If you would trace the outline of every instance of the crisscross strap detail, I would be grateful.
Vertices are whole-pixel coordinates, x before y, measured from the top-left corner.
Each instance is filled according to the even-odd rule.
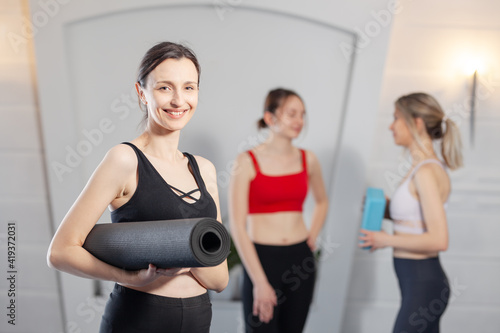
[[[191,194],[192,194],[198,191],[202,191],[199,188],[192,190],[188,192],[187,193],[169,184],[168,184],[170,188],[176,191],[176,192],[180,193],[179,198],[181,198],[182,199],[187,197],[195,201],[198,201],[199,199],[192,196]]]

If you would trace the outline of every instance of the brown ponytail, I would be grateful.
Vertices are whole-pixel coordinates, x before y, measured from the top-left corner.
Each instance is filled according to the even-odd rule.
[[[257,121],[257,126],[259,130],[262,129],[263,129],[268,127],[264,120],[264,118],[262,118]]]

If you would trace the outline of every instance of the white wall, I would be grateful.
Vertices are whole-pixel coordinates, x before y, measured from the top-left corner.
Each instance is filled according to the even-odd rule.
[[[402,151],[394,145],[388,127],[392,120],[393,103],[400,95],[416,91],[425,91],[435,96],[449,115],[461,128],[464,143],[465,168],[450,173],[453,185],[448,212],[450,240],[449,250],[441,255],[441,261],[451,283],[452,299],[442,321],[442,330],[448,332],[498,332],[500,328],[500,289],[497,282],[500,276],[500,247],[497,236],[500,230],[500,157],[497,146],[500,142],[500,61],[500,25],[497,19],[500,8],[497,1],[458,2],[402,1],[402,11],[395,17],[383,81],[375,134],[370,145],[372,152],[368,174],[368,185],[381,187],[391,196],[397,183],[407,170],[407,160],[403,158]],[[398,308],[400,298],[392,263],[391,250],[382,250],[372,254],[357,250],[355,258],[342,332],[387,332],[391,330]],[[467,58],[483,57],[484,69],[479,74],[475,145],[470,144],[470,120],[469,109],[471,76],[463,71]],[[390,231],[392,227],[388,221],[385,227]]]
[[[0,331],[5,333],[16,332],[40,332],[41,322],[45,332],[61,332],[62,322],[56,273],[48,268],[45,260],[47,245],[52,235],[52,226],[43,165],[43,151],[37,117],[39,111],[36,98],[36,83],[34,79],[34,65],[33,44],[31,39],[16,39],[14,35],[21,31],[24,17],[29,13],[26,1],[0,1],[0,190],[0,266],[2,274],[0,281]],[[14,245],[15,256],[14,268],[9,267],[7,249]],[[8,223],[15,223],[15,240],[8,237]],[[12,312],[6,308],[15,300],[15,318],[6,316]],[[14,280],[8,280],[13,274]],[[10,286],[13,281],[15,286]]]

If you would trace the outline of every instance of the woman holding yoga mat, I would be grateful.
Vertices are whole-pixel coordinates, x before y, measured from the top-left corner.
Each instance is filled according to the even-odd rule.
[[[394,265],[401,291],[401,306],[393,329],[393,333],[432,332],[439,332],[439,321],[447,306],[450,295],[450,287],[446,275],[441,266],[438,253],[448,249],[448,232],[446,212],[447,204],[451,189],[451,184],[446,168],[455,169],[462,166],[461,141],[458,128],[452,120],[447,118],[439,104],[432,96],[424,93],[413,93],[399,98],[395,104],[394,120],[390,127],[396,144],[405,147],[411,156],[412,167],[392,196],[386,216],[394,221],[394,234],[362,230],[360,247],[371,246],[371,251],[386,247],[393,247]],[[440,141],[442,162],[433,147],[435,139]]]
[[[304,124],[305,108],[302,100],[295,92],[284,89],[276,89],[269,92],[265,102],[263,118],[258,122],[259,128],[269,128],[269,136],[265,142],[238,156],[230,187],[230,221],[232,236],[244,266],[243,301],[246,332],[302,332],[306,320],[313,294],[316,270],[316,265],[313,253],[316,247],[316,241],[324,222],[328,207],[327,197],[318,160],[312,152],[297,148],[291,142],[298,137]],[[303,206],[309,187],[314,197],[315,206],[309,231],[306,227],[302,212]]]
[[[180,152],[178,148],[180,133],[194,114],[198,101],[200,70],[197,59],[191,50],[179,44],[162,42],[149,49],[142,59],[135,85],[144,113],[145,130],[141,135],[130,142],[118,145],[110,149],[61,223],[51,243],[48,254],[49,265],[62,271],[86,278],[109,280],[117,282],[106,305],[99,332],[184,332],[188,333],[209,332],[212,314],[207,289],[221,291],[226,287],[228,280],[227,261],[213,267],[158,268],[150,264],[148,268],[133,271],[125,270],[107,264],[93,256],[82,247],[89,233],[107,207],[111,210],[112,222],[168,220],[207,217],[220,220],[216,174],[213,164],[204,158]],[[135,244],[130,243],[130,252]]]

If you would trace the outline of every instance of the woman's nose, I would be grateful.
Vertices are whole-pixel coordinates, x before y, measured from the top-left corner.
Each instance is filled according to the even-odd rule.
[[[172,98],[170,102],[173,107],[179,107],[183,105],[184,103],[184,97],[182,93],[176,89],[173,93]]]

